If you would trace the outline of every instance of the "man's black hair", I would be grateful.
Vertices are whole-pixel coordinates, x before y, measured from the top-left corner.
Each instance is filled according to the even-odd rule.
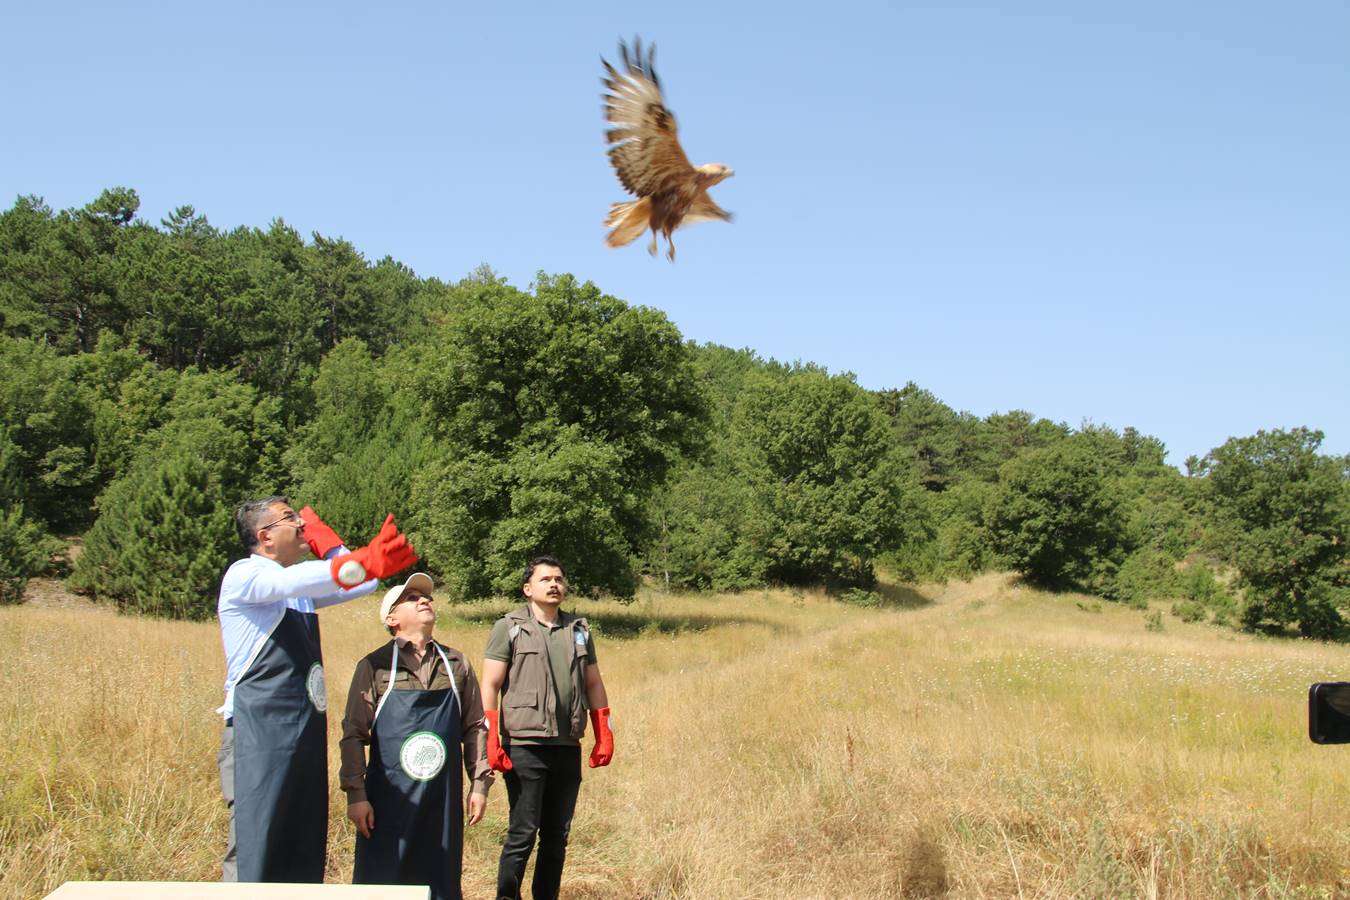
[[[566,573],[560,561],[556,558],[550,555],[542,555],[532,559],[525,567],[521,584],[523,586],[529,582],[532,576],[534,570],[537,566],[544,565],[556,568],[562,572],[565,579]]]
[[[271,515],[271,507],[278,503],[289,505],[290,501],[286,496],[276,495],[265,498],[248,501],[239,506],[234,515],[235,522],[242,545],[246,551],[252,552],[257,544],[257,533]]]

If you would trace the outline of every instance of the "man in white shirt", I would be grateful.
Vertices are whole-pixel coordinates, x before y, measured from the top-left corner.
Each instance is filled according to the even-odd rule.
[[[219,760],[223,793],[231,812],[229,845],[222,872],[225,881],[322,882],[325,863],[328,809],[326,695],[316,610],[371,593],[382,579],[415,563],[416,555],[389,515],[375,541],[352,553],[309,507],[296,514],[285,497],[275,496],[242,504],[234,516],[242,543],[251,555],[234,563],[223,577],[218,608],[227,665],[224,705],[219,710],[226,719]],[[300,562],[309,551],[319,559]]]

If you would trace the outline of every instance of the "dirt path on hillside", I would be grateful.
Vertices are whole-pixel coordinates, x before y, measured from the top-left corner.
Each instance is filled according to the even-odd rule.
[[[40,608],[65,609],[85,609],[97,605],[92,600],[68,590],[60,578],[35,577],[28,580],[23,595],[22,602]],[[83,540],[79,537],[66,537],[68,543],[62,555],[64,559],[63,569],[68,572],[83,550]]]
[[[90,599],[69,591],[59,579],[47,578],[32,578],[27,583],[23,597],[23,602],[32,606],[43,608],[78,609],[86,609],[95,605]]]

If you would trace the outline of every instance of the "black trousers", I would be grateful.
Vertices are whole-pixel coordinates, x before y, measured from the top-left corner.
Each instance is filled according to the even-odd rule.
[[[537,836],[539,843],[531,889],[533,900],[554,900],[558,897],[568,838],[581,780],[581,750],[579,746],[531,746],[513,745],[508,750],[514,769],[504,773],[510,807],[509,828],[499,862],[497,897],[520,900],[525,868]]]

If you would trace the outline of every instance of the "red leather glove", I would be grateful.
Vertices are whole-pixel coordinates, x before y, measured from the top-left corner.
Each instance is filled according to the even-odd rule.
[[[499,710],[486,710],[484,714],[487,725],[487,758],[490,766],[493,770],[505,772],[512,770],[513,765],[509,757],[500,745],[498,716],[499,718]]]
[[[311,506],[305,506],[299,513],[304,524],[302,533],[312,552],[317,559],[323,560],[328,552],[343,545],[343,541],[318,515]]]
[[[396,574],[416,562],[416,554],[404,535],[400,534],[394,523],[394,516],[389,514],[376,538],[368,545],[354,552],[334,557],[330,563],[330,570],[334,581],[344,588],[354,587],[371,578],[380,579]]]
[[[589,767],[594,768],[608,765],[612,759],[614,751],[613,740],[613,735],[609,725],[610,715],[610,707],[590,710],[590,718],[595,732],[596,742],[589,759]]]

